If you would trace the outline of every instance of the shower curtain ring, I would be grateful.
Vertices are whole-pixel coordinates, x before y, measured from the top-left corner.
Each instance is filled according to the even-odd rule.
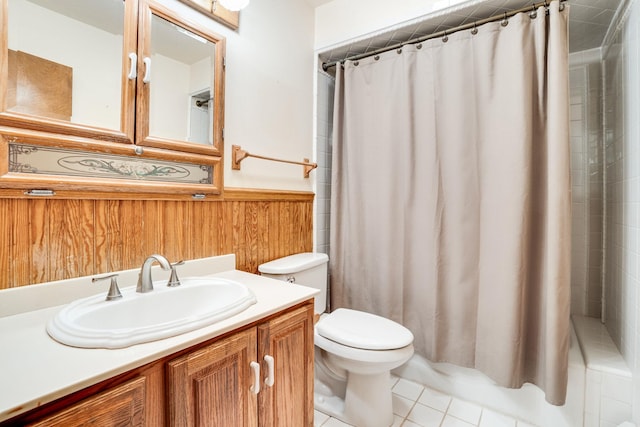
[[[531,13],[530,11],[529,16],[531,19],[535,19],[537,16],[537,12],[535,7],[535,3],[534,5],[533,3]]]
[[[504,12],[504,17],[501,23],[502,26],[505,27],[508,25],[507,12]]]
[[[445,44],[448,40],[448,38],[446,30],[444,32],[444,36],[443,36],[442,40]]]
[[[471,34],[474,35],[476,35],[478,32],[478,30],[476,26],[476,22],[474,22],[473,27],[472,31],[471,29]]]

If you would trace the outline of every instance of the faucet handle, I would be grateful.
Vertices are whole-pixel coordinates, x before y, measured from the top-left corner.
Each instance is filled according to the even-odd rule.
[[[111,279],[109,288],[108,293],[105,299],[108,301],[117,300],[122,298],[122,295],[120,291],[118,286],[117,281],[118,274],[112,274],[104,276],[92,278],[92,283],[108,279]]]
[[[170,276],[169,280],[167,284],[168,287],[176,287],[180,285],[181,284],[177,274],[176,267],[176,266],[180,266],[185,264],[184,260],[182,260],[175,263],[170,264],[171,270]]]

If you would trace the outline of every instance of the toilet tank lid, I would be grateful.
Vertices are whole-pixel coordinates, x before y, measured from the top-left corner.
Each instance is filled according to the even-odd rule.
[[[260,273],[273,274],[289,274],[299,272],[322,264],[328,262],[328,256],[323,253],[300,253],[281,258],[259,265],[258,269]]]

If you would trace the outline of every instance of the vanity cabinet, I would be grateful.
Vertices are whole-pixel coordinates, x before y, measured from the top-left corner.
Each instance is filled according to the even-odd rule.
[[[123,425],[134,426],[145,426],[145,409],[146,377],[142,376],[79,402],[53,415],[45,417],[38,421],[25,425],[36,427],[63,427],[88,425],[105,426],[119,426]]]
[[[273,385],[264,387],[258,395],[259,419],[259,426],[279,427],[284,426],[292,427],[313,425],[314,346],[313,341],[313,303],[312,305],[282,315],[259,326],[258,331],[259,354],[263,369],[268,375],[269,367],[264,358],[269,355],[273,357]]]
[[[253,390],[255,386],[250,364],[257,359],[256,329],[252,328],[216,342],[168,362],[167,367],[167,401],[169,426],[238,426],[257,427],[257,398]]]
[[[0,426],[81,426],[85,425],[116,426],[124,425],[156,427],[161,426],[313,427],[313,300],[302,303],[217,338],[198,344],[62,398],[0,424]]]
[[[313,305],[307,305],[279,316],[248,330],[240,332],[180,357],[167,363],[167,379],[169,424],[173,426],[227,426],[296,427],[313,426]]]
[[[56,190],[131,191],[217,194],[221,193],[224,111],[224,72],[225,38],[209,30],[211,20],[179,2],[170,8],[152,0],[99,0],[87,2],[28,0],[0,0],[0,19],[4,22],[0,52],[0,188],[48,188]]]

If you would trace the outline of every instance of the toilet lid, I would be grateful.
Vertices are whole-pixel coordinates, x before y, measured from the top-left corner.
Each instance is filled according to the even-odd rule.
[[[407,328],[389,319],[365,312],[342,308],[334,311],[330,314],[322,317],[316,325],[316,330],[319,335],[343,345],[356,348],[370,350],[392,350],[407,346],[413,342],[413,335]]]

